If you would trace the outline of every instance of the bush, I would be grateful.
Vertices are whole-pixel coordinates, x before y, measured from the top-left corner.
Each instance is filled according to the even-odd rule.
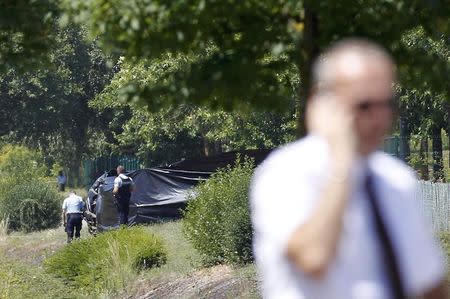
[[[202,254],[203,260],[206,264],[214,264],[226,262],[235,263],[245,263],[252,260],[252,250],[251,246],[252,236],[252,229],[249,211],[248,190],[254,166],[251,160],[238,160],[234,167],[228,167],[215,173],[205,182],[196,187],[188,203],[183,224],[186,235],[196,249]]]
[[[46,181],[45,175],[48,173],[48,169],[45,165],[42,155],[38,152],[27,148],[23,146],[11,145],[6,145],[0,148],[0,219],[9,217],[9,229],[27,232],[55,227],[60,223],[61,199],[53,185]]]
[[[3,217],[0,218],[9,217],[9,229],[14,230],[20,230],[26,232],[41,230],[59,226],[61,219],[61,197],[57,192],[55,188],[47,183],[40,180],[35,179],[18,182],[11,182],[10,188],[4,188],[0,198],[0,213]]]
[[[131,279],[132,271],[136,272],[143,269],[159,266],[165,263],[167,258],[167,252],[160,237],[150,233],[141,227],[132,227],[134,228],[121,229],[104,233],[97,236],[73,242],[62,249],[44,261],[44,265],[47,272],[63,279],[89,291],[100,291],[108,289],[110,293],[112,288],[118,289],[126,287],[126,279]]]

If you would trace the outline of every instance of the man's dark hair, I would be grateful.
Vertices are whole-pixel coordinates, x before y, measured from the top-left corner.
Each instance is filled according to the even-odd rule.
[[[120,165],[119,165],[116,170],[117,170],[117,174],[120,174],[125,172],[126,171],[124,166]]]

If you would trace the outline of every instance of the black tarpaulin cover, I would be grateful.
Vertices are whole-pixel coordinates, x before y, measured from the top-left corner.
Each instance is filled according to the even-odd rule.
[[[237,155],[248,156],[255,160],[255,164],[259,164],[268,154],[270,150],[253,150],[255,151],[234,152],[226,153],[218,156],[186,160],[170,165],[165,168],[149,168],[130,172],[126,174],[134,180],[135,188],[130,201],[129,224],[149,223],[161,220],[180,218],[181,210],[185,207],[188,193],[192,193],[192,187],[209,177],[215,170],[234,164]],[[96,215],[97,230],[102,231],[117,228],[120,224],[115,199],[112,194],[116,171],[112,170],[98,178],[89,190],[88,199],[88,210]]]
[[[188,171],[154,168],[133,171],[127,174],[134,180],[135,188],[130,200],[129,224],[148,223],[166,219],[175,219],[181,217],[181,209],[185,206],[188,193],[194,185],[208,177],[211,173],[207,172]],[[108,176],[106,174],[97,180],[98,186],[96,192],[90,192],[88,202],[92,204],[95,200],[95,211],[91,211],[97,215],[97,227],[98,231],[106,230],[118,227],[119,221],[116,204],[116,200],[112,194],[115,176]]]

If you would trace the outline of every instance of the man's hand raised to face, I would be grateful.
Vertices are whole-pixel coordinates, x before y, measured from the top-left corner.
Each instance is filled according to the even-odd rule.
[[[337,245],[341,236],[343,214],[345,210],[349,196],[349,177],[351,168],[356,155],[356,141],[352,110],[341,98],[331,94],[316,96],[311,99],[307,111],[307,124],[310,134],[323,137],[329,145],[330,155],[330,176],[324,184],[322,191],[319,196],[318,203],[308,220],[296,229],[289,239],[287,247],[287,254],[289,258],[298,268],[311,277],[318,278],[322,277],[335,257]]]
[[[332,160],[332,164],[336,163],[338,168],[347,171],[356,155],[356,136],[354,131],[353,110],[345,102],[345,100],[331,93],[314,96],[310,101],[307,111],[306,119],[308,129],[311,134],[323,137],[327,142],[330,148],[330,153]]]

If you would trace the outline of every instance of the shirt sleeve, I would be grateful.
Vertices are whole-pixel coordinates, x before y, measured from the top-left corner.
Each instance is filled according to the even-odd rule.
[[[316,187],[308,176],[300,171],[296,171],[296,175],[287,175],[283,169],[274,164],[269,164],[256,171],[251,184],[250,191],[250,197],[252,212],[252,220],[256,237],[269,252],[280,254],[286,249],[287,243],[293,232],[303,223],[308,219],[315,205],[318,192]]]
[[[119,176],[115,178],[114,181],[114,187],[120,188],[122,184],[122,181],[120,177]]]
[[[64,200],[62,205],[62,209],[65,210],[67,209],[67,200]]]

